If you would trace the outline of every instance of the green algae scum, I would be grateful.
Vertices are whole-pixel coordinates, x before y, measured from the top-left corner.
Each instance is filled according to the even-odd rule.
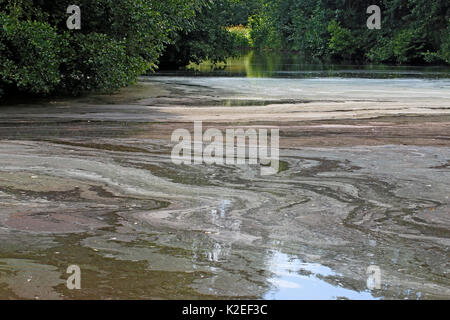
[[[21,103],[0,106],[0,299],[450,299],[449,258],[450,230],[450,83],[448,70],[432,68],[378,68],[305,66],[273,57],[274,63],[260,62],[257,57],[245,55],[219,70],[203,64],[180,72],[163,72],[141,78],[139,84],[112,95],[90,95],[72,99],[42,99],[38,104]],[[250,165],[176,165],[171,160],[171,133],[178,128],[191,131],[195,120],[202,120],[204,128],[280,128],[280,169],[276,175],[261,176],[257,167]],[[81,270],[81,289],[70,290],[66,283],[71,274],[66,271],[73,264]],[[371,286],[368,270],[380,270],[380,278]]]

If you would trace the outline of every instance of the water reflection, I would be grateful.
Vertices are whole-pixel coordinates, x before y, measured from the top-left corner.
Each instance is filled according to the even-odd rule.
[[[220,229],[221,229],[239,232],[241,225],[241,221],[237,219],[232,219],[228,214],[232,207],[232,202],[229,200],[222,200],[218,209],[211,209],[211,220],[212,224]]]
[[[158,72],[159,75],[185,75],[208,76],[242,76],[254,78],[276,77],[277,78],[300,78],[323,77],[343,77],[366,78],[409,78],[413,77],[417,78],[448,78],[450,74],[450,67],[446,66],[419,66],[415,67],[407,66],[377,65],[367,65],[335,64],[323,62],[319,60],[312,60],[297,53],[256,52],[252,51],[242,54],[242,56],[228,59],[226,63],[213,65],[210,61],[199,64],[191,64],[186,69],[177,71],[166,71]]]
[[[341,276],[329,268],[315,263],[305,263],[298,259],[278,251],[273,251],[268,256],[268,269],[273,275],[268,281],[272,284],[272,288],[265,294],[264,299],[291,300],[307,300],[348,299],[371,300],[376,298],[368,291],[359,292],[344,288],[339,285],[334,285],[326,281],[325,278],[330,277],[338,277]]]

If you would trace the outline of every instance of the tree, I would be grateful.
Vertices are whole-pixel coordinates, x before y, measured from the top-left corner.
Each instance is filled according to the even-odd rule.
[[[195,13],[205,0],[186,1],[182,0],[123,0],[78,0],[82,15],[82,30],[68,30],[66,24],[67,16],[66,9],[72,1],[66,0],[0,0],[0,18],[2,25],[0,32],[0,90],[8,93],[16,91],[38,94],[47,94],[59,91],[73,93],[78,93],[88,90],[114,90],[134,82],[138,76],[149,70],[153,70],[157,67],[158,59],[166,46],[171,42],[170,36],[190,25]]]
[[[237,18],[232,15],[239,1],[235,0],[216,0],[214,1],[206,1],[197,9],[195,18],[190,26],[174,34],[172,44],[168,45],[161,60],[161,68],[175,68],[188,65],[190,62],[197,63],[208,59],[214,63],[223,61],[236,53],[233,38],[235,36],[224,28]]]
[[[382,30],[368,30],[366,23],[367,18],[366,9],[375,2],[370,0],[253,0],[261,3],[259,11],[250,19],[251,33],[251,40],[256,48],[291,50],[300,51],[305,55],[324,58],[332,57],[337,60],[349,59],[363,61],[402,63],[406,64],[431,62],[438,63],[448,62],[448,28],[450,28],[450,3],[446,0],[381,0],[375,1],[382,8]]]

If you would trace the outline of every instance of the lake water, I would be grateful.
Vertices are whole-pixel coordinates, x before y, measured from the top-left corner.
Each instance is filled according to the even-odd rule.
[[[257,78],[307,78],[322,77],[365,78],[377,78],[381,79],[402,78],[448,78],[450,73],[450,66],[404,66],[382,65],[333,64],[329,62],[313,61],[295,53],[259,52],[250,51],[238,57],[228,59],[226,63],[219,63],[215,65],[208,62],[203,63],[199,65],[193,64],[181,70],[173,71],[162,71],[157,73],[161,75],[217,76],[229,76]]]
[[[0,298],[205,299],[251,298],[266,299],[423,299],[450,297],[449,261],[450,228],[450,77],[448,68],[438,67],[338,66],[302,63],[299,56],[249,53],[221,69],[211,70],[211,65],[190,66],[189,70],[164,72],[142,77],[140,83],[111,96],[91,95],[74,99],[60,99],[1,106],[0,118]],[[256,166],[176,165],[170,160],[172,131],[179,128],[192,129],[194,120],[203,120],[205,128],[252,127],[279,127],[282,170],[275,176],[261,176]],[[70,291],[66,286],[68,265],[79,265],[82,272],[82,290]],[[380,268],[380,286],[368,288],[370,266]]]

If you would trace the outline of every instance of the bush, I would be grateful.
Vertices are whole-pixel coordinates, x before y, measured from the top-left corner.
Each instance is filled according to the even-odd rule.
[[[328,47],[332,55],[342,58],[351,58],[353,54],[354,54],[356,50],[356,46],[355,39],[352,34],[350,30],[342,27],[340,23],[333,19],[328,26],[328,31],[331,37],[329,41]]]
[[[367,55],[369,59],[375,62],[390,62],[399,64],[414,63],[419,63],[423,61],[430,62],[435,59],[434,54],[424,50],[426,45],[423,34],[423,32],[419,30],[403,29],[396,32],[392,38],[386,36],[379,38],[374,47],[369,51]]]
[[[314,57],[320,57],[326,55],[327,53],[329,37],[328,28],[328,15],[326,10],[322,8],[321,2],[318,2],[312,9],[308,8],[304,9],[301,7],[297,8],[291,13],[292,17],[292,25],[286,28],[291,36],[288,37],[288,44],[293,49]]]
[[[111,91],[129,84],[136,80],[136,78],[150,68],[149,62],[145,61],[141,56],[131,56],[127,54],[127,49],[125,41],[118,41],[110,38],[103,34],[91,33],[87,35],[78,34],[74,37],[67,37],[65,42],[69,45],[65,46],[64,53],[65,58],[62,67],[63,74],[60,89],[66,92],[76,93],[93,90]]]
[[[393,49],[395,58],[397,63],[409,63],[414,62],[420,60],[421,54],[419,53],[423,52],[424,45],[420,35],[424,33],[417,30],[405,29],[406,30],[401,30],[394,36],[393,43]]]
[[[377,63],[394,62],[395,62],[394,48],[394,44],[393,43],[390,39],[384,38],[380,38],[373,46],[368,52],[366,55],[370,61]]]
[[[56,88],[60,81],[60,39],[55,29],[46,23],[33,21],[21,21],[4,13],[0,13],[0,23],[2,27],[0,31],[0,81],[21,91],[37,94],[47,94],[51,92]]]
[[[437,54],[439,58],[449,64],[450,64],[450,20],[449,20],[447,29],[443,32],[440,49]]]
[[[231,35],[232,36],[233,48],[240,49],[244,49],[249,48],[251,47],[250,42],[250,30],[242,25],[237,25],[239,26],[234,26],[226,28]]]
[[[278,32],[275,26],[271,23],[269,21],[267,17],[263,15],[257,15],[250,17],[249,22],[250,34],[250,41],[251,45],[255,48],[262,49],[282,49],[283,47],[282,36]]]
[[[132,83],[145,71],[156,69],[159,57],[170,40],[170,36],[191,24],[197,8],[207,0],[169,0],[165,1],[155,0],[78,0],[82,15],[82,25],[81,30],[68,31],[66,24],[67,15],[66,11],[67,5],[72,4],[69,0],[49,1],[23,0],[0,0],[0,86],[7,93],[16,90],[27,93],[38,94],[50,94],[59,91],[75,94],[91,90],[111,91]]]
[[[436,52],[430,52],[429,50],[423,54],[424,60],[429,63],[445,63],[450,64],[450,25],[445,31],[441,39],[441,44],[440,49]]]

